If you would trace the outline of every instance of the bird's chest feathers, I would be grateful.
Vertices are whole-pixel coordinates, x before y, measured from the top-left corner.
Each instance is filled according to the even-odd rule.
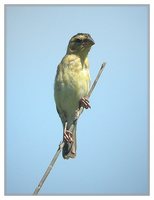
[[[89,87],[89,80],[90,82],[89,70],[85,63],[83,64],[75,62],[72,62],[71,64],[64,69],[63,79],[64,83],[64,87],[71,93],[75,93],[76,95],[82,97],[80,96],[84,96],[88,93]]]

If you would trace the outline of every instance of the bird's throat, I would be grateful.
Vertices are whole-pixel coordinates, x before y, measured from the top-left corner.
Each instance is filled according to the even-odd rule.
[[[80,57],[82,64],[84,63],[88,55],[90,48],[88,49],[84,49],[84,51],[80,52],[78,56]]]

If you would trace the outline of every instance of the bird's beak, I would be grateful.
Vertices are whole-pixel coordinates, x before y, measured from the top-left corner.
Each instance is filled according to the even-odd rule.
[[[88,39],[89,43],[91,46],[95,44],[95,43],[91,36],[89,36]]]
[[[92,36],[89,36],[88,38],[83,41],[83,45],[86,49],[87,46],[88,48],[95,44],[94,40],[90,37]]]

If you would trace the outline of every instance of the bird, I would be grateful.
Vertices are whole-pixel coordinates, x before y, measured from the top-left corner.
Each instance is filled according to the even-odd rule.
[[[62,155],[64,159],[75,158],[76,156],[77,143],[76,140],[76,134],[77,120],[75,120],[79,112],[80,106],[86,109],[91,108],[89,101],[87,97],[90,87],[90,75],[88,58],[88,54],[91,48],[95,43],[90,34],[86,33],[78,33],[72,37],[69,41],[67,48],[66,55],[62,59],[60,63],[57,68],[54,85],[54,95],[56,107],[57,111],[62,122],[63,128],[63,137],[64,145],[62,151]],[[74,127],[72,131],[68,130],[73,123]]]

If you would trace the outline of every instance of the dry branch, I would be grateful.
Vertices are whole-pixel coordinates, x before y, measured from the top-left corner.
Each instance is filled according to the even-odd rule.
[[[58,148],[55,154],[48,167],[39,183],[34,192],[33,195],[37,195],[46,179],[54,165],[59,155],[63,148],[65,143],[64,142],[64,141],[60,143]],[[99,77],[100,77],[103,70],[106,64],[107,63],[103,63],[98,73],[96,78],[91,87],[87,96],[89,98],[91,95],[98,81]],[[80,116],[82,112],[84,109],[82,106],[79,111],[79,115],[77,116],[75,120],[77,120]],[[74,127],[73,122],[69,130],[70,131],[72,131]],[[65,128],[66,130],[66,126],[65,124]]]

